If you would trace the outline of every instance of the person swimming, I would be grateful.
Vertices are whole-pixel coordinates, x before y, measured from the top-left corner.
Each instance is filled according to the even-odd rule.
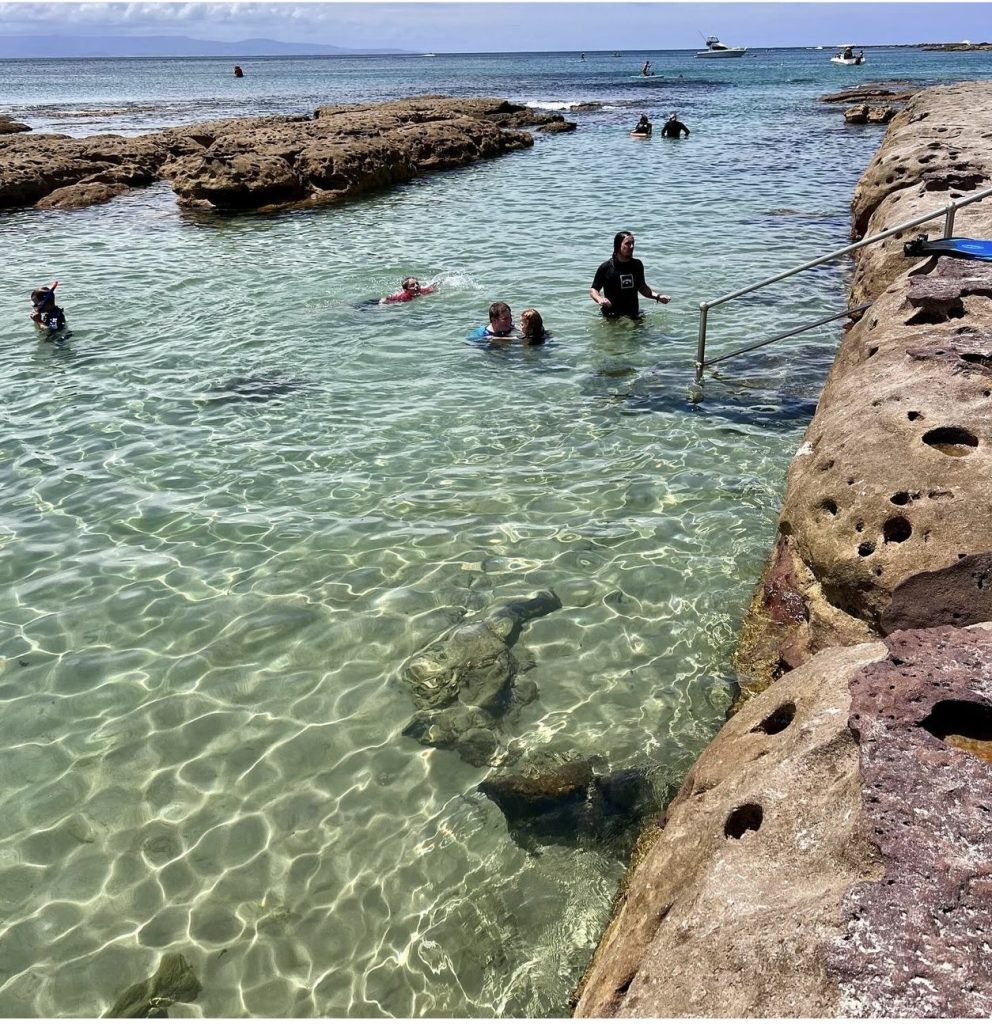
[[[55,304],[55,291],[59,283],[56,279],[49,287],[36,289],[31,292],[32,311],[30,317],[39,328],[45,328],[51,335],[65,328],[66,322],[64,310]]]
[[[404,279],[401,285],[401,290],[380,299],[379,303],[384,304],[410,301],[420,296],[431,294],[436,291],[436,286],[428,285],[422,287],[416,277],[411,276]]]

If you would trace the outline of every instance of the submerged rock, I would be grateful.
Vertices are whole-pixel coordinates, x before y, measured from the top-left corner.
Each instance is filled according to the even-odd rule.
[[[104,1017],[111,1018],[168,1017],[167,1007],[176,1002],[193,1002],[203,987],[186,960],[180,953],[166,953],[154,975],[144,981],[132,985],[120,996]]]
[[[500,607],[478,620],[458,625],[446,635],[409,660],[402,673],[419,712],[403,732],[425,745],[457,750],[467,762],[477,765],[492,763],[500,746],[499,728],[502,718],[513,704],[525,703],[536,696],[536,687],[515,681],[521,665],[511,652],[526,622],[560,609],[562,604],[553,592],[545,591],[528,600],[514,601]]]
[[[274,375],[257,374],[257,375],[233,377],[221,384],[210,389],[211,397],[204,403],[209,406],[216,406],[239,402],[262,402],[272,400],[305,389],[310,385],[307,381],[281,377]]]
[[[601,758],[560,758],[544,755],[513,771],[491,775],[478,786],[479,791],[498,806],[506,819],[511,838],[526,849],[551,844],[583,846],[621,839],[627,833],[630,840],[645,814],[657,807],[654,791],[645,769],[626,769],[600,774]]]

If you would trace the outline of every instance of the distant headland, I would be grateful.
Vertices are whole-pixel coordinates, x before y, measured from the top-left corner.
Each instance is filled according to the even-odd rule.
[[[217,57],[240,58],[268,56],[321,56],[375,54],[401,55],[410,51],[380,48],[347,48],[325,44],[285,42],[263,38],[257,38],[234,41],[204,40],[181,36],[101,36],[61,35],[46,32],[33,35],[0,35],[0,59],[69,58],[188,57]]]

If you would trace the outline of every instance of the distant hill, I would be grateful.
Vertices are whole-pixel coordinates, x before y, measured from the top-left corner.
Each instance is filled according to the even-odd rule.
[[[89,57],[114,57],[175,56],[179,57],[210,56],[234,58],[245,58],[261,56],[379,54],[400,54],[408,51],[393,49],[352,49],[317,43],[290,43],[267,39],[249,39],[232,42],[195,39],[181,36],[85,36],[52,34],[46,31],[35,35],[14,36],[0,35],[0,58]]]

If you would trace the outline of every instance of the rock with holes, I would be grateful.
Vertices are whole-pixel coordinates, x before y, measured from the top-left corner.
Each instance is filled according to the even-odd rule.
[[[930,89],[916,93],[901,112],[892,119],[881,146],[858,183],[852,204],[852,237],[860,238],[945,206],[949,200],[988,186],[992,178],[992,161],[987,144],[988,120],[992,113],[992,82],[976,82]],[[914,228],[884,241],[859,254],[852,286],[852,306],[873,300],[912,264],[902,255],[903,244],[922,230],[937,238],[943,231],[942,217],[927,226]],[[955,235],[992,238],[992,210],[986,202],[960,209],[955,218]]]
[[[901,625],[959,624],[987,619],[985,597],[954,568],[969,556],[992,551],[992,349],[992,263],[948,257],[901,259],[901,271],[893,280],[877,252],[867,248],[859,261],[854,290],[870,281],[871,293],[856,295],[851,302],[871,298],[875,305],[845,334],[803,444],[790,466],[775,552],[749,612],[738,661],[745,684],[751,691],[829,645],[863,642]],[[934,163],[916,163],[917,182],[924,169],[961,164],[985,174],[986,144],[967,122],[975,110],[992,109],[992,83],[972,83],[967,87],[944,87],[919,93],[895,122],[858,189],[863,201],[886,191],[878,182],[879,169],[914,152],[920,159],[935,153]],[[894,188],[875,208],[869,230],[880,231],[921,210],[920,202],[898,200],[923,188]],[[992,237],[991,201],[959,213],[959,223],[983,237]],[[782,619],[781,607],[803,607],[802,618]],[[949,192],[929,199],[937,207]]]
[[[632,871],[578,994],[577,1017],[985,1017],[992,1011],[992,975],[984,945],[992,925],[992,902],[988,898],[992,835],[987,826],[992,759],[992,625],[899,632],[884,641],[825,651],[751,701],[728,722],[698,760],[669,809],[663,829]]]

